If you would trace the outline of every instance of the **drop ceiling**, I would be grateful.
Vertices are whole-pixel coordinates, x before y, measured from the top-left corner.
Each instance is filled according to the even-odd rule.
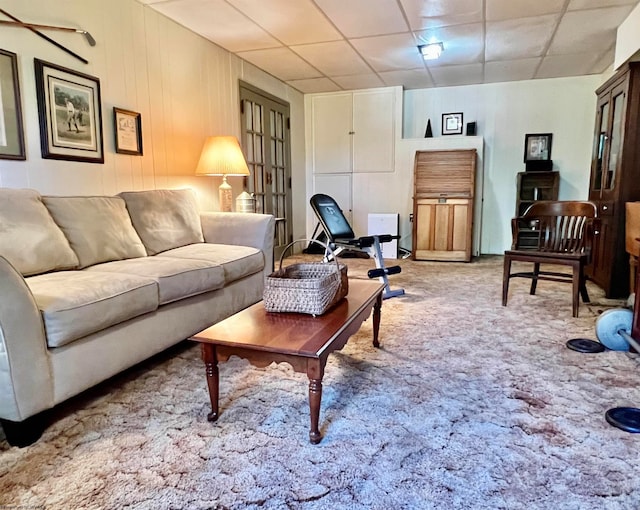
[[[410,89],[585,75],[602,73],[613,63],[617,28],[640,0],[138,0],[153,9],[305,93],[332,91],[399,85]],[[442,56],[437,61],[424,61],[418,52],[417,45],[440,40],[444,45]]]

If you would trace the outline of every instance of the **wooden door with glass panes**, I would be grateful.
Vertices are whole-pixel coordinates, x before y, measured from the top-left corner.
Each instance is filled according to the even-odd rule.
[[[274,246],[274,255],[277,260],[288,243],[293,240],[292,225],[290,149],[289,124],[289,104],[269,94],[242,82],[240,89],[242,124],[242,144],[251,174],[248,180],[247,190],[256,198],[256,212],[271,214],[276,218]]]

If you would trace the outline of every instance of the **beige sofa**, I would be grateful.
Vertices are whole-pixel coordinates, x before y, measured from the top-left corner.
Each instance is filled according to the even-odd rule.
[[[0,397],[0,420],[9,443],[22,446],[38,439],[46,423],[46,410],[61,402],[262,299],[265,276],[272,270],[274,219],[269,215],[230,213],[200,213],[191,190],[158,190],[122,193],[117,196],[77,197],[41,196],[37,191],[0,188]]]

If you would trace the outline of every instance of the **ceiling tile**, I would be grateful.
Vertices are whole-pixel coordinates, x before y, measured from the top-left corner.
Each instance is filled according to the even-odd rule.
[[[266,2],[262,0],[226,0],[284,44],[292,45],[343,39],[340,34],[311,0],[270,0]]]
[[[397,34],[375,37],[350,40],[354,47],[375,71],[386,71],[419,68],[423,67],[423,60],[417,49],[416,41],[411,34]]]
[[[415,30],[462,24],[481,22],[483,18],[483,0],[400,0],[408,18],[411,28]]]
[[[614,62],[615,56],[615,49],[611,48],[603,53],[597,60],[591,68],[590,73],[596,74],[600,74],[604,72],[612,66]]]
[[[549,78],[560,77],[577,76],[589,74],[590,71],[599,58],[599,54],[587,53],[553,56],[548,56],[544,58],[536,74],[535,78]]]
[[[580,48],[580,52],[599,52],[611,48],[615,43],[617,26],[626,18],[632,6],[622,6],[588,10],[567,12],[561,21],[553,41],[549,49],[549,54],[554,55],[576,53],[575,48]]]
[[[282,45],[253,22],[223,0],[180,0],[154,4],[153,8],[215,43],[232,52],[278,47]]]
[[[330,42],[298,46],[292,46],[291,49],[320,71],[330,76],[337,75],[346,75],[372,72],[365,62],[346,41]]]
[[[418,70],[402,71],[392,71],[379,73],[386,86],[403,86],[408,89],[426,88],[430,88],[434,86],[434,83],[427,70]]]
[[[604,7],[627,5],[634,5],[638,3],[637,0],[570,0],[568,7],[569,11],[575,10],[586,9],[592,9]]]
[[[284,81],[321,77],[321,73],[315,69],[288,48],[282,48],[260,50],[245,52],[239,52],[238,56],[246,60],[260,68]]]
[[[289,85],[303,93],[314,93],[340,91],[342,89],[328,78],[311,78],[313,79],[294,80],[286,81]]]
[[[427,30],[415,33],[420,44],[424,44],[434,42],[443,42],[444,50],[439,59],[427,62],[428,66],[464,64],[480,62],[484,55],[483,26],[480,22],[474,24],[453,26]]]
[[[468,64],[470,65],[446,66],[433,68],[430,71],[436,86],[453,86],[483,83],[483,64]]]
[[[537,16],[548,14],[561,14],[566,0],[538,0],[534,1],[528,0],[486,0],[486,17],[487,21],[496,21]]]
[[[485,65],[484,77],[486,83],[528,80],[532,79],[537,68],[542,58],[530,58],[526,59],[488,62]]]
[[[340,31],[348,38],[354,38],[405,32],[410,31],[396,0],[349,0],[347,5],[344,0],[315,0],[316,4],[320,7]]]
[[[368,74],[341,76],[335,76],[331,78],[345,90],[372,88],[385,86],[385,84],[377,75],[373,73]]]
[[[542,56],[552,36],[559,17],[558,15],[546,15],[537,17],[516,19],[492,22],[486,22],[486,42],[485,57],[487,61],[518,59],[522,58]]]

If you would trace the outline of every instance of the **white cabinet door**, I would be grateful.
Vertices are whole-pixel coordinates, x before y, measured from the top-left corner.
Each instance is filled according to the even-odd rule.
[[[353,172],[394,172],[395,122],[395,99],[396,95],[394,89],[357,92],[353,93]]]
[[[314,193],[322,193],[331,196],[336,202],[351,225],[352,225],[352,186],[350,173],[340,175],[318,175],[314,176]]]
[[[311,98],[312,134],[312,151],[313,173],[346,173],[352,171],[352,154],[351,150],[352,134],[352,93],[343,94],[318,95]]]

